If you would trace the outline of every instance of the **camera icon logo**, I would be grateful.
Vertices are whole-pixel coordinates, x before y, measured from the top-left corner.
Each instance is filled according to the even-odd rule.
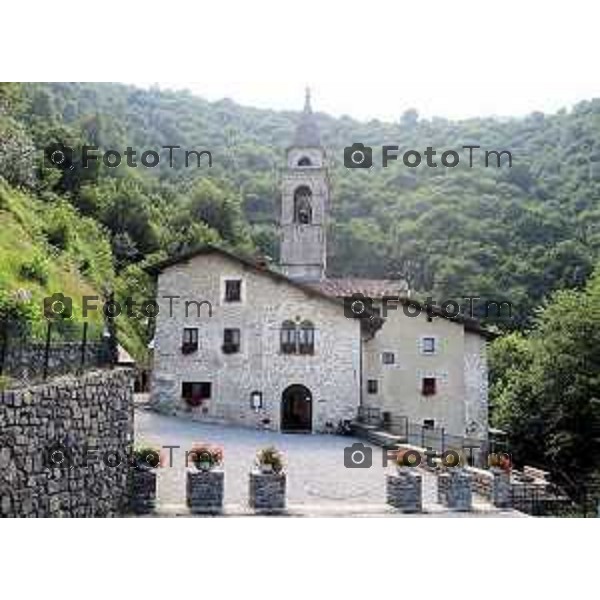
[[[344,164],[346,168],[370,168],[372,165],[372,148],[360,143],[356,143],[351,146],[346,147],[344,150]]]
[[[344,316],[347,318],[371,318],[372,314],[373,304],[373,299],[360,293],[354,293],[350,297],[344,298]]]
[[[66,469],[72,468],[74,459],[72,451],[65,445],[60,443],[56,443],[46,448],[43,452],[43,464],[45,468],[51,469],[55,468]]]
[[[72,315],[72,300],[70,297],[66,297],[61,293],[56,293],[51,296],[43,298],[43,310],[45,318],[49,319],[66,318],[70,318]]]
[[[60,143],[51,143],[44,150],[44,162],[46,166],[59,168],[63,170],[69,169],[74,170],[73,161],[73,149]]]
[[[372,449],[359,442],[357,442],[348,447],[344,448],[344,466],[347,468],[370,468],[372,465]]]

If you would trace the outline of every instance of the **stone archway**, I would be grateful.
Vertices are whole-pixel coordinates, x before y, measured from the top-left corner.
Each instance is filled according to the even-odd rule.
[[[281,432],[312,432],[312,395],[309,389],[303,385],[295,384],[286,388],[282,394],[281,409]]]

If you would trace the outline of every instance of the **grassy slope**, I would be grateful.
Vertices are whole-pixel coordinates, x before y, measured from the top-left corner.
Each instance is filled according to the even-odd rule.
[[[29,292],[34,309],[38,316],[33,332],[36,337],[42,337],[45,330],[45,321],[42,315],[44,298],[58,292],[73,299],[73,323],[80,326],[82,319],[81,309],[83,296],[101,296],[102,288],[114,284],[114,275],[111,262],[108,236],[96,223],[79,215],[74,209],[63,202],[43,202],[24,193],[10,188],[0,177],[0,290],[12,293],[21,289]],[[143,345],[127,322],[121,323],[120,340],[133,355],[143,354]],[[48,235],[57,224],[65,228],[68,240],[62,249],[49,244]],[[103,329],[100,311],[90,312],[90,336],[98,337]]]

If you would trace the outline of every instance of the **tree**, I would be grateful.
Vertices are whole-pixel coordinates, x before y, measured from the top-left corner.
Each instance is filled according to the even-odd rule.
[[[532,461],[540,463],[550,468],[557,480],[569,489],[570,493],[582,503],[589,490],[589,484],[599,472],[600,459],[600,265],[583,291],[558,291],[536,318],[535,327],[528,337],[512,336],[496,342],[491,353],[492,379],[491,399],[495,407],[494,423],[508,432],[513,451],[518,462]]]

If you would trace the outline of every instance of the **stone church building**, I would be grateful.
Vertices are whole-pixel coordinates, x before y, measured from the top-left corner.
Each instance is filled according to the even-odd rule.
[[[488,430],[486,340],[490,336],[476,321],[461,316],[450,319],[440,312],[406,310],[409,296],[401,281],[352,278],[332,279],[327,277],[327,225],[330,191],[326,158],[308,96],[283,173],[280,224],[280,265],[276,267],[211,246],[156,264],[158,313],[155,330],[152,399],[155,409],[200,420],[288,431],[321,432],[334,430],[340,421],[355,419],[359,408],[372,408],[415,424],[444,428],[451,435],[486,438]]]

